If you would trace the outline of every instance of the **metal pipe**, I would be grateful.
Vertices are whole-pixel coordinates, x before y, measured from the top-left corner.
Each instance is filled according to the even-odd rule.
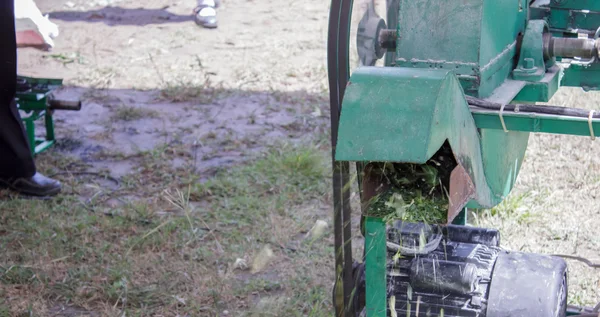
[[[78,100],[76,101],[60,100],[50,99],[48,102],[49,108],[52,110],[62,110],[73,111],[77,111],[81,110],[82,102]]]
[[[569,38],[553,37],[550,33],[544,34],[544,57],[548,59],[555,57],[574,58],[576,57],[585,59],[600,58],[600,41],[588,38]],[[379,31],[378,37],[379,47],[388,50],[395,50],[397,46],[397,30],[393,29],[383,29]]]

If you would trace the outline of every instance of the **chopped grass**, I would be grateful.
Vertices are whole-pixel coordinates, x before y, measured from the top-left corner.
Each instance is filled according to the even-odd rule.
[[[377,196],[373,199],[369,208],[369,215],[376,217],[381,217],[387,222],[398,220],[405,222],[422,222],[428,224],[440,224],[446,222],[447,216],[448,200],[443,198],[428,196],[423,195],[421,191],[417,190],[412,191],[406,190],[391,189]]]
[[[388,189],[370,199],[367,211],[368,215],[382,218],[387,222],[398,220],[409,222],[423,222],[429,224],[435,224],[446,223],[449,200],[447,195],[449,175],[453,166],[437,165],[432,163],[424,164],[394,164],[385,163],[376,165],[370,172],[387,184]]]

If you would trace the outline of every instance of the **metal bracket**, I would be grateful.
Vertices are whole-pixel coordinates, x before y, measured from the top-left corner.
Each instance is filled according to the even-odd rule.
[[[595,140],[595,137],[593,125],[593,116],[595,112],[594,110],[591,110],[588,117],[588,123],[590,130],[590,135],[592,140]]]
[[[530,20],[527,25],[521,46],[519,62],[516,69],[513,70],[512,77],[517,80],[530,81],[538,81],[542,79],[546,72],[546,63],[544,59],[544,34],[547,34],[548,30],[548,24],[543,20]]]

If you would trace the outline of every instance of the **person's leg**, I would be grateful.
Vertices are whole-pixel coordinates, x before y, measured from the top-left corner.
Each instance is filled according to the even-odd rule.
[[[197,6],[194,11],[195,17],[195,22],[200,25],[206,28],[217,28],[216,8],[218,8],[220,4],[220,0],[197,0]]]
[[[0,0],[0,38],[0,176],[5,177],[30,177],[34,175],[36,171],[33,158],[29,150],[28,144],[20,117],[16,108],[14,101],[16,91],[17,61],[17,52],[13,13],[11,13],[14,9],[14,0]]]
[[[30,150],[23,125],[14,100],[16,92],[17,62],[17,50],[14,19],[14,0],[0,0],[0,48],[0,186],[9,188],[29,195],[52,195],[60,192],[60,184],[37,173],[33,157]]]

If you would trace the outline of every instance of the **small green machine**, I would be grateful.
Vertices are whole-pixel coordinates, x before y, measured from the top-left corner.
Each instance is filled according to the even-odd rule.
[[[31,77],[18,76],[17,81],[17,88],[16,101],[18,109],[22,112],[21,118],[25,125],[27,136],[32,154],[36,155],[45,151],[55,144],[56,140],[55,138],[53,114],[55,110],[62,110],[79,111],[81,108],[81,101],[71,101],[59,100],[55,98],[53,93],[63,85],[62,79],[35,78]],[[36,134],[36,122],[43,121],[45,129],[43,137]]]
[[[332,0],[328,36],[328,65],[331,111],[336,282],[334,293],[336,316],[477,316],[481,317],[528,316],[599,316],[600,307],[574,307],[567,304],[567,265],[562,257],[506,251],[500,248],[500,236],[497,230],[467,226],[467,209],[493,208],[505,199],[515,184],[532,133],[564,134],[595,138],[600,132],[600,111],[536,104],[549,101],[561,86],[580,87],[587,91],[600,89],[600,0]],[[360,232],[364,238],[364,251],[358,262],[352,256],[353,227],[350,201],[351,164],[356,167],[361,204]]]

